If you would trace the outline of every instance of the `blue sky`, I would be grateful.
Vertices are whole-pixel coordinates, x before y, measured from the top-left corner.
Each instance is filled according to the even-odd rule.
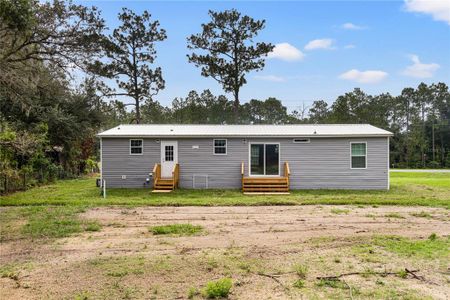
[[[277,44],[276,50],[267,61],[263,71],[248,74],[247,83],[241,90],[241,101],[274,97],[281,99],[290,111],[303,105],[308,106],[315,100],[323,99],[331,103],[336,97],[357,87],[371,94],[386,92],[397,94],[406,86],[416,86],[421,82],[431,83],[440,81],[450,84],[450,1],[444,0],[423,2],[419,0],[405,1],[313,1],[265,2],[245,1],[234,2],[204,1],[189,2],[121,1],[79,1],[84,4],[98,6],[110,29],[117,26],[117,15],[124,6],[138,12],[148,10],[167,32],[168,38],[157,45],[158,57],[155,65],[162,66],[166,87],[155,99],[168,106],[175,97],[185,97],[189,91],[209,89],[215,94],[223,94],[221,87],[214,79],[201,77],[199,69],[187,62],[186,36],[200,32],[202,23],[208,22],[208,10],[222,10],[234,8],[254,18],[266,20],[266,26],[257,39]]]

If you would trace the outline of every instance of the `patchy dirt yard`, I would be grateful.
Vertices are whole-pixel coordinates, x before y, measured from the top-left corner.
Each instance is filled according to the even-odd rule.
[[[137,208],[109,207],[89,209],[81,215],[83,219],[96,220],[102,226],[99,231],[85,232],[65,238],[46,240],[26,238],[2,238],[0,257],[1,261],[0,295],[2,299],[184,299],[189,298],[200,299],[206,296],[204,288],[209,281],[230,277],[233,284],[229,295],[230,299],[450,299],[450,218],[449,211],[443,208],[372,206],[258,206],[254,207],[149,207]],[[151,233],[152,225],[187,224],[200,225],[204,230],[192,235],[168,235]],[[316,277],[335,276],[345,274],[338,279]]]

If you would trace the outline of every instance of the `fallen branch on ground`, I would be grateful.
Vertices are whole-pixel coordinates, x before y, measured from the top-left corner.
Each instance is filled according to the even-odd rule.
[[[316,277],[316,279],[323,280],[337,280],[341,278],[346,276],[357,275],[365,275],[369,274],[380,275],[396,275],[399,273],[397,272],[389,272],[383,271],[385,272],[355,272],[345,273],[334,276],[320,276]],[[406,272],[412,274],[419,271],[420,270],[409,270],[405,269]]]
[[[405,271],[409,274],[413,276],[413,278],[423,281],[425,281],[425,278],[423,276],[419,276],[414,273],[419,271],[417,270],[409,270],[406,268],[405,267]]]
[[[287,294],[289,291],[289,289],[277,278],[283,275],[289,274],[293,272],[277,274],[267,274],[259,272],[258,273],[254,273],[254,274],[265,277],[273,279],[276,282],[282,287]]]

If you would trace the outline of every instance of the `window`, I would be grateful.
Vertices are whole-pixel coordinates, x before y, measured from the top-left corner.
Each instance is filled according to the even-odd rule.
[[[367,145],[364,141],[363,143],[351,143],[351,168],[354,169],[365,169],[367,166],[367,158],[366,160],[367,154]]]
[[[130,154],[133,155],[141,155],[143,152],[143,140],[141,139],[134,139],[130,140]]]
[[[217,155],[226,155],[227,153],[227,140],[225,139],[214,139],[214,154]]]
[[[293,143],[310,143],[310,139],[308,138],[295,138],[294,140],[293,138]]]
[[[165,148],[165,161],[174,161],[174,146],[172,145],[166,145]]]

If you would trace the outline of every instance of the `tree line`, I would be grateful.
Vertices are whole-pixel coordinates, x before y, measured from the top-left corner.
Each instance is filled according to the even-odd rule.
[[[391,165],[399,167],[450,167],[450,99],[448,85],[440,83],[405,88],[398,97],[389,94],[369,95],[358,89],[338,97],[331,105],[322,100],[316,101],[308,108],[289,112],[278,98],[252,99],[243,103],[238,93],[246,83],[247,73],[264,69],[265,58],[275,47],[269,42],[254,42],[255,37],[265,26],[265,20],[256,20],[237,11],[209,12],[210,21],[200,26],[198,32],[187,37],[187,60],[200,69],[201,76],[213,78],[221,85],[225,93],[231,93],[232,100],[223,95],[213,95],[209,90],[189,92],[187,96],[175,98],[169,106],[163,106],[156,99],[158,92],[165,88],[162,67],[157,65],[156,43],[164,42],[168,34],[148,11],[138,14],[125,8],[117,15],[120,25],[114,29],[107,28],[99,10],[65,1],[42,2],[31,0],[0,0],[0,192],[7,192],[62,178],[78,176],[86,172],[96,171],[98,158],[98,142],[94,135],[101,130],[123,123],[239,124],[361,123],[368,123],[394,132],[391,142]],[[74,71],[85,74],[82,84],[75,84]],[[115,85],[107,85],[107,79],[115,80]],[[131,99],[131,103],[124,103],[124,99]]]

